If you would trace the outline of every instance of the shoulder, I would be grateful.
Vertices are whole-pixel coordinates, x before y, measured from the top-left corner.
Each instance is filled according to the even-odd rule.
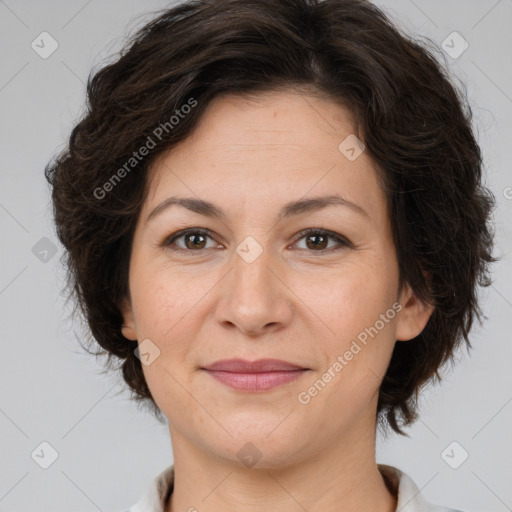
[[[410,476],[397,468],[388,465],[378,464],[379,471],[390,485],[396,490],[398,499],[396,510],[402,512],[465,512],[455,509],[449,508],[428,502],[421,494],[417,486]]]
[[[126,512],[164,512],[167,499],[172,491],[174,482],[174,465],[172,465],[167,467],[152,480],[141,499],[135,504],[129,508]]]
[[[378,464],[379,470],[390,486],[396,490],[398,499],[396,510],[400,512],[465,512],[460,510],[445,507],[426,501],[412,478],[397,468],[388,465]],[[174,466],[172,465],[166,468],[152,480],[145,493],[138,502],[131,507],[127,512],[164,512],[166,501],[173,488],[174,478]]]

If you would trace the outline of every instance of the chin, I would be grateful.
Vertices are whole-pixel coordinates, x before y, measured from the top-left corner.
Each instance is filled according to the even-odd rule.
[[[268,423],[259,427],[254,425],[239,425],[236,431],[230,430],[234,438],[224,437],[222,445],[211,446],[211,450],[229,462],[252,469],[268,469],[283,468],[298,463],[304,455],[304,448],[310,444],[311,440],[295,437],[291,431],[277,422],[271,429]]]

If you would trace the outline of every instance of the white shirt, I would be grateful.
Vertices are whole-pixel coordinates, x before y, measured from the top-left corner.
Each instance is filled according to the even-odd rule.
[[[398,498],[396,512],[463,512],[461,511],[440,506],[427,502],[421,495],[419,489],[413,481],[408,475],[396,468],[388,465],[378,464],[379,469],[398,491]],[[172,492],[172,487],[174,480],[174,466],[172,465],[161,472],[151,483],[146,492],[138,502],[130,508],[127,512],[164,512],[165,502],[168,493]]]

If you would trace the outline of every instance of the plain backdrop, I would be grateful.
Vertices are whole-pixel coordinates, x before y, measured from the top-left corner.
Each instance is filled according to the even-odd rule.
[[[80,328],[70,322],[70,310],[61,293],[64,275],[59,260],[63,250],[53,228],[48,187],[43,175],[44,166],[55,153],[63,148],[71,129],[83,109],[85,84],[90,70],[123,45],[128,35],[152,17],[152,12],[173,4],[159,0],[52,1],[0,0],[0,40],[2,47],[0,73],[0,227],[2,236],[0,259],[0,511],[77,512],[127,510],[145,491],[151,479],[174,461],[167,427],[132,404],[119,376],[101,376],[101,362],[80,349]],[[466,84],[474,115],[474,124],[484,153],[487,182],[498,200],[495,216],[497,239],[496,254],[503,258],[494,268],[494,284],[481,292],[483,309],[488,319],[482,327],[476,324],[472,336],[473,350],[459,352],[454,370],[447,372],[442,386],[429,386],[421,400],[421,420],[408,430],[409,437],[378,438],[378,462],[394,465],[410,474],[428,500],[471,512],[512,511],[512,345],[510,337],[512,310],[512,236],[509,221],[512,217],[512,178],[510,152],[512,137],[511,0],[388,0],[377,2],[407,32],[431,38],[443,52],[443,41],[456,30],[456,45],[469,45],[459,57],[446,56],[451,73]],[[36,460],[41,450],[58,457],[46,470]],[[44,59],[35,43],[46,37],[45,52],[59,45],[51,55]]]

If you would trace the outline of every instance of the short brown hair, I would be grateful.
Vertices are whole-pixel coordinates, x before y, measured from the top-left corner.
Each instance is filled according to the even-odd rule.
[[[68,146],[46,166],[45,175],[51,186],[57,234],[66,250],[67,286],[74,295],[94,338],[107,356],[109,369],[115,356],[133,398],[159,412],[145,380],[140,361],[134,352],[138,342],[123,338],[120,302],[129,295],[128,270],[135,223],[147,193],[147,170],[156,157],[190,135],[209,103],[219,94],[247,95],[286,88],[311,89],[350,109],[354,116],[358,135],[377,168],[379,181],[387,194],[400,273],[400,284],[408,283],[419,298],[436,306],[424,330],[411,342],[397,343],[379,391],[378,414],[397,432],[416,419],[418,391],[450,359],[463,340],[471,347],[468,336],[474,317],[482,317],[477,298],[477,285],[488,286],[494,234],[489,220],[496,199],[482,183],[482,156],[471,127],[472,112],[465,95],[452,83],[444,67],[433,57],[437,49],[427,37],[423,45],[401,32],[377,6],[363,0],[192,0],[159,13],[133,36],[115,61],[89,76],[87,87],[87,111],[71,132]],[[127,169],[133,152],[155,138],[156,127],[160,136],[155,148]],[[172,121],[192,99],[196,103],[176,123]]]

